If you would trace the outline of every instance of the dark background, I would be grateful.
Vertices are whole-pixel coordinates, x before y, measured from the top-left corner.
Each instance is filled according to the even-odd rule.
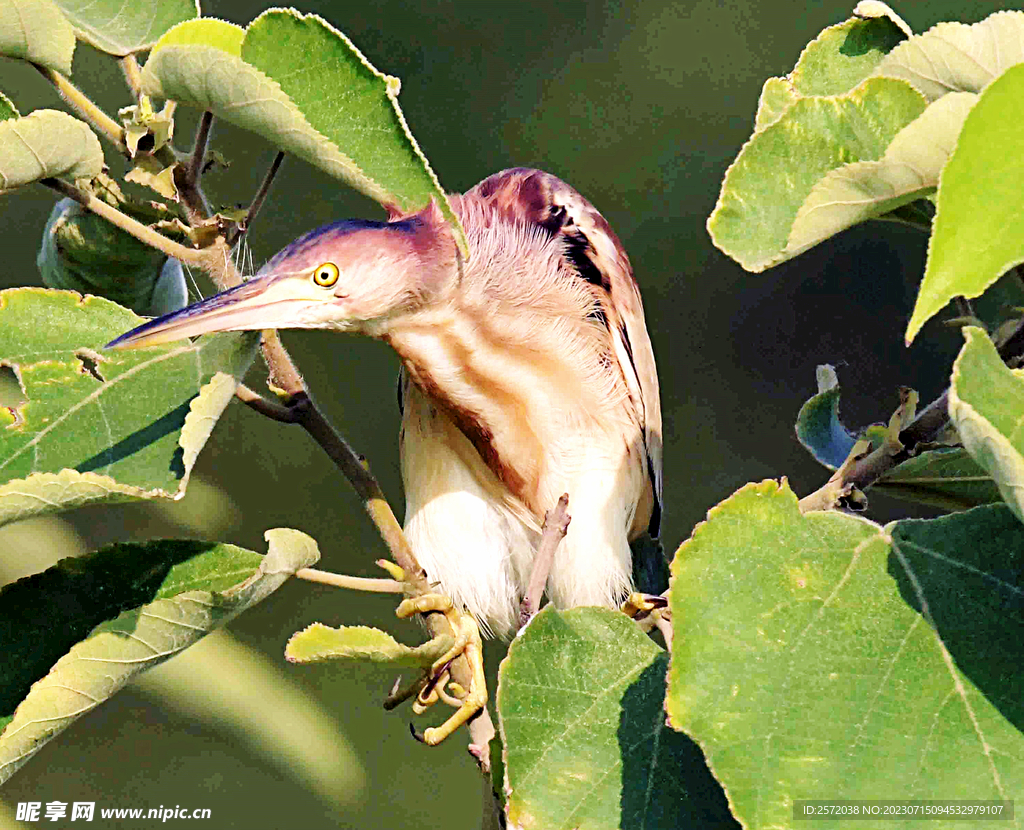
[[[798,445],[791,427],[801,403],[815,391],[815,365],[835,364],[844,390],[844,417],[851,426],[886,419],[897,404],[897,386],[913,386],[928,401],[942,390],[961,338],[933,321],[908,351],[901,342],[924,263],[926,239],[916,232],[882,223],[861,226],[763,275],[750,275],[712,247],[705,229],[724,172],[750,133],[762,82],[791,69],[804,45],[824,27],[848,17],[850,5],[837,2],[514,2],[380,2],[370,3],[306,2],[300,10],[319,13],[345,32],[379,69],[402,78],[401,102],[410,126],[446,189],[461,192],[496,170],[519,165],[543,168],[571,182],[601,210],[623,240],[639,278],[660,373],[665,424],[665,544],[673,550],[712,506],[748,481],[785,475],[800,496],[818,487],[828,476]],[[213,827],[474,827],[480,789],[461,737],[438,749],[423,748],[408,737],[408,711],[385,715],[379,705],[393,678],[388,672],[318,667],[286,668],[280,655],[289,634],[311,622],[376,624],[416,639],[416,626],[393,622],[393,600],[292,583],[231,625],[232,634],[282,667],[281,675],[316,697],[351,739],[369,784],[344,813],[290,781],[213,718],[161,708],[131,688],[80,721],[32,760],[3,791],[4,801],[94,800],[103,806],[210,806]],[[346,482],[305,435],[233,405],[221,421],[196,468],[197,491],[172,507],[138,506],[82,510],[69,516],[73,529],[50,520],[0,534],[7,578],[48,565],[46,559],[118,539],[190,533],[263,549],[265,528],[295,526],[319,540],[325,569],[376,576],[373,560],[386,552]],[[402,501],[396,449],[395,358],[382,343],[317,332],[287,332],[284,336],[322,407],[372,465],[401,517]],[[380,218],[380,208],[298,160],[288,159],[249,241],[256,265],[310,227],[348,216]],[[39,186],[0,198],[4,285],[38,284],[34,252],[53,197]],[[215,203],[248,202],[274,153],[261,139],[218,123],[213,144],[233,162],[230,170],[205,181]],[[79,44],[73,78],[110,112],[129,102],[113,61]],[[966,4],[936,0],[897,7],[916,32],[948,18],[974,23],[1005,4],[987,0]],[[55,94],[31,68],[2,60],[0,86],[22,110],[60,106]],[[256,2],[206,0],[203,11],[244,25],[264,8]],[[882,521],[903,514],[903,505],[875,496],[869,514]],[[185,111],[179,121],[178,147],[187,146],[196,114]],[[204,680],[196,676],[196,712],[203,710]]]

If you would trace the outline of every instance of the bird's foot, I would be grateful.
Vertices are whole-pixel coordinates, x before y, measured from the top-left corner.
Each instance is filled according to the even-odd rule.
[[[642,630],[648,632],[657,627],[664,637],[667,647],[671,649],[671,612],[668,606],[668,599],[663,595],[654,595],[635,592],[628,596],[626,600],[620,607],[621,611],[635,620]]]
[[[483,666],[482,642],[477,622],[470,613],[456,608],[449,597],[439,594],[428,594],[402,601],[396,610],[398,618],[406,618],[416,614],[439,613],[444,615],[455,635],[454,645],[433,664],[413,706],[414,713],[421,714],[440,699],[458,710],[440,727],[426,729],[420,740],[429,745],[437,745],[470,719],[486,705],[488,697]],[[450,679],[450,664],[461,656],[467,659],[471,673],[471,684],[468,690]]]

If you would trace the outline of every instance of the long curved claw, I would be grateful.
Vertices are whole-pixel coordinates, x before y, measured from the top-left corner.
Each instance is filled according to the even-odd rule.
[[[437,612],[444,614],[455,635],[455,644],[431,666],[427,683],[420,692],[413,709],[418,715],[439,700],[457,707],[457,711],[439,727],[425,729],[421,741],[432,746],[439,744],[486,706],[488,696],[484,672],[482,642],[478,625],[471,613],[456,609],[449,597],[439,594],[428,594],[402,601],[395,612],[399,619],[425,613]],[[470,689],[466,690],[456,684],[451,684],[454,697],[444,690],[450,681],[449,664],[460,656],[465,657],[470,666],[472,678]]]

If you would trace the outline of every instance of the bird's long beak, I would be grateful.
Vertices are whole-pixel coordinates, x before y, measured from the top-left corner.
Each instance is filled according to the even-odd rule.
[[[215,332],[249,330],[294,326],[298,309],[324,299],[322,295],[313,295],[305,285],[305,280],[280,279],[277,274],[267,274],[253,279],[180,310],[147,322],[124,334],[107,344],[105,348],[128,348],[158,345],[202,334]]]

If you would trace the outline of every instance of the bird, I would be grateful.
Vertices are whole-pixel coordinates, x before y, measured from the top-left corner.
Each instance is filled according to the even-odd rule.
[[[287,245],[249,280],[188,307],[143,324],[108,344],[112,348],[154,345],[212,332],[277,328],[316,328],[367,335],[387,343],[399,357],[400,464],[406,499],[404,531],[428,579],[479,622],[485,636],[507,638],[517,627],[519,605],[532,571],[545,514],[567,492],[572,518],[545,579],[547,600],[560,608],[588,605],[616,607],[635,586],[630,542],[645,535],[658,538],[662,512],[662,422],[657,371],[638,284],[625,250],[607,221],[587,199],[555,175],[533,169],[515,167],[490,176],[463,194],[448,197],[468,239],[469,258],[463,259],[436,199],[415,212],[393,212],[388,221],[344,220],[315,229]]]

